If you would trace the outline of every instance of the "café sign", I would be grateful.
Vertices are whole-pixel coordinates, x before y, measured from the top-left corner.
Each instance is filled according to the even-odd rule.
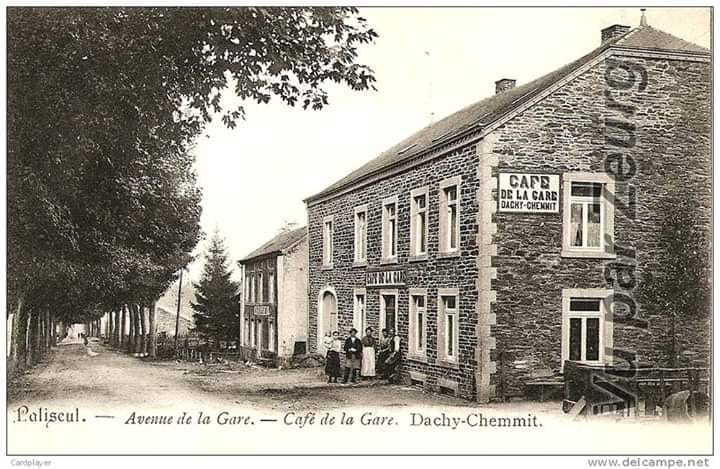
[[[268,305],[254,305],[253,308],[253,312],[255,316],[269,316],[270,314],[270,306]]]
[[[403,270],[381,270],[379,271],[368,271],[366,275],[366,287],[373,287],[396,286],[401,286],[405,285],[406,279],[406,272]]]
[[[534,213],[559,213],[559,182],[560,176],[556,174],[512,173],[498,173],[498,212]]]

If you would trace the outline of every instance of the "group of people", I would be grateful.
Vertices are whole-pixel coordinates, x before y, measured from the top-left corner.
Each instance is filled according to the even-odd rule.
[[[355,328],[350,329],[348,337],[342,342],[337,331],[325,335],[323,342],[326,351],[326,359],[325,372],[328,377],[328,383],[337,383],[341,375],[341,353],[344,352],[345,356],[343,383],[357,383],[358,375],[365,379],[380,376],[390,382],[396,381],[397,371],[401,356],[400,337],[396,335],[394,329],[382,329],[382,336],[379,341],[373,336],[373,328],[367,327],[365,336],[361,338],[356,337],[358,332]]]

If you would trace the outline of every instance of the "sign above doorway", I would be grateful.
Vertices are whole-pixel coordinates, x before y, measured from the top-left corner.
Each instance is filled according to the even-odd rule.
[[[400,286],[404,286],[406,282],[406,270],[388,270],[368,271],[366,275],[366,285],[368,288],[375,287]]]

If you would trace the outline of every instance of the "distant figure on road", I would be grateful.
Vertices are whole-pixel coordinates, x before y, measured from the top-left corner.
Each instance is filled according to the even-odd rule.
[[[85,333],[81,333],[81,335],[83,342],[83,343],[86,347],[89,343],[87,336]]]
[[[362,339],[362,356],[361,375],[363,378],[376,376],[376,359],[375,352],[376,340],[373,335],[373,329],[369,326],[366,330],[366,334]]]
[[[356,328],[352,328],[349,333],[349,337],[345,340],[344,350],[346,355],[345,370],[343,383],[347,383],[352,373],[351,379],[353,384],[357,382],[357,375],[360,371],[363,346],[361,340],[356,336],[357,332]]]
[[[332,336],[325,336],[328,340],[323,342],[327,350],[326,359],[325,371],[328,377],[328,383],[337,383],[337,379],[339,378],[341,373],[340,368],[340,353],[342,345],[337,331],[333,331]]]

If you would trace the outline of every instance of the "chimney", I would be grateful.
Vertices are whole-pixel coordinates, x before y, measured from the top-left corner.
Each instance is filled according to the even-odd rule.
[[[515,87],[517,81],[514,79],[503,78],[495,82],[496,88],[496,94],[506,91]]]
[[[601,35],[601,42],[603,43],[611,39],[616,38],[624,34],[630,30],[630,26],[616,24],[603,29],[602,28]]]

